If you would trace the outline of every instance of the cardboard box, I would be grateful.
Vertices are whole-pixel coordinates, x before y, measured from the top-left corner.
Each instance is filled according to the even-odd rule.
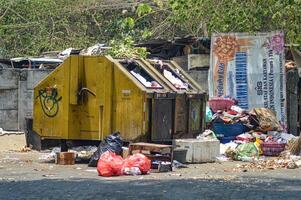
[[[75,163],[75,153],[73,152],[58,152],[60,153],[56,153],[55,162],[56,164],[63,165],[74,165]]]

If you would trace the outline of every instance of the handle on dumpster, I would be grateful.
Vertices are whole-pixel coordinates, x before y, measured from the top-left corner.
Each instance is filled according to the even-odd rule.
[[[84,95],[83,97],[84,93],[88,93],[95,97],[96,97],[96,94],[94,92],[87,88],[84,87],[80,89],[78,93],[78,103],[81,104],[82,104],[84,100]]]
[[[91,94],[96,97],[96,94],[94,92],[87,88],[81,88],[79,92],[78,93],[79,97],[80,95],[81,97],[83,92],[87,92]]]

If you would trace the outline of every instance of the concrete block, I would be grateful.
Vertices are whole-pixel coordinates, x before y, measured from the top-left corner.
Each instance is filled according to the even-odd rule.
[[[177,139],[175,140],[174,141],[174,146],[175,150],[178,149],[187,149],[186,158],[186,162],[189,163],[200,163],[213,162],[215,161],[217,156],[219,156],[220,150],[220,142],[217,140],[210,140],[188,139]]]

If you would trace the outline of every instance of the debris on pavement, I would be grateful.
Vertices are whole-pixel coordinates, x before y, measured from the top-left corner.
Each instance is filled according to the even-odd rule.
[[[187,168],[187,165],[184,164],[176,160],[173,160],[172,167],[173,168],[178,168],[176,169],[183,168]]]
[[[97,147],[95,146],[82,146],[78,147],[74,147],[69,150],[69,152],[72,152],[76,154],[75,160],[76,162],[89,161],[91,158],[93,154],[97,149]],[[50,153],[44,152],[39,158],[39,160],[47,162],[55,162],[55,158],[57,153],[60,153],[61,150],[60,147],[54,147]]]
[[[20,152],[28,152],[32,150],[32,146],[25,146],[27,145],[23,146],[20,150]]]

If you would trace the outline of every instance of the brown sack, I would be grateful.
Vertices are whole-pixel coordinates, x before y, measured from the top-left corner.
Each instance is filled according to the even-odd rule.
[[[257,120],[258,120],[259,126],[258,128],[259,130],[264,132],[269,131],[278,131],[282,129],[280,124],[276,117],[276,115],[272,110],[265,108],[253,108],[250,113],[256,116]]]

